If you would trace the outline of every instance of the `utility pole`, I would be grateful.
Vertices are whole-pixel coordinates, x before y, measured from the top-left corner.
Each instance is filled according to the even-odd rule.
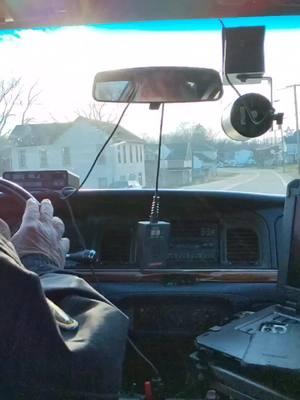
[[[300,174],[300,139],[299,124],[298,107],[297,90],[297,86],[300,86],[298,85],[293,85],[294,97],[295,112],[296,126],[297,147],[297,155],[298,171],[299,176]]]
[[[280,124],[279,127],[281,138],[281,143],[282,159],[282,172],[284,173],[286,172],[285,163],[285,151],[284,140],[284,136],[283,131],[282,124]]]
[[[298,173],[300,176],[300,141],[299,122],[298,107],[297,88],[298,86],[299,88],[300,84],[293,84],[286,87],[289,88],[293,88],[294,102],[295,113],[296,129],[297,150],[297,159]]]

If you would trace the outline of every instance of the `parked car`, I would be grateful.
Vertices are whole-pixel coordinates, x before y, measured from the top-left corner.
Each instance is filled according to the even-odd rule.
[[[142,187],[140,183],[138,181],[134,180],[127,180],[122,181],[116,181],[110,184],[109,188],[119,189],[123,188],[130,189],[142,189]]]
[[[253,159],[249,159],[248,162],[248,166],[252,166],[256,165],[256,161]]]

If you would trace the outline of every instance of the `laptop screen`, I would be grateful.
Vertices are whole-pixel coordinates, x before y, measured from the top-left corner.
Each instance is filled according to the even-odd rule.
[[[278,233],[279,234],[277,242],[278,257],[278,284],[279,288],[284,289],[280,293],[286,301],[296,304],[296,307],[300,309],[300,179],[295,179],[288,184],[287,189],[287,194],[285,200],[283,216],[281,224]]]
[[[287,285],[295,288],[300,289],[300,197],[296,196],[294,204],[294,216],[292,224],[292,230],[291,241],[289,262],[287,274]]]

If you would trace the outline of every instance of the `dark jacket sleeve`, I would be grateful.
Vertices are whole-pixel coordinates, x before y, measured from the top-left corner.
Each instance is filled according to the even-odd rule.
[[[39,272],[40,276],[24,267],[10,242],[0,236],[0,370],[0,398],[8,400],[21,400],[31,398],[36,400],[69,399],[94,399],[113,400],[118,398],[121,382],[123,360],[127,336],[128,320],[82,279],[75,276],[53,273],[55,266],[48,261],[35,256],[27,257],[24,263],[31,269]],[[61,301],[59,306],[80,323],[76,331],[63,331],[58,328],[48,306],[45,295],[59,293]],[[46,272],[39,270],[43,267],[52,269]]]
[[[59,363],[61,358],[68,357],[69,351],[60,334],[47,303],[39,278],[36,274],[29,271],[23,266],[12,245],[0,235],[0,355],[0,376],[1,380],[0,391],[0,398],[13,399],[16,391],[22,392],[33,387],[32,377],[38,378],[40,382],[45,381],[48,373],[45,369],[45,359],[49,360],[49,370],[53,369],[52,362]],[[14,382],[19,382],[19,387],[14,386]],[[51,349],[55,349],[54,354]]]
[[[24,266],[29,270],[39,275],[39,276],[52,272],[62,271],[62,269],[55,265],[55,263],[49,259],[49,258],[44,255],[40,254],[30,254],[32,255],[27,255],[22,257],[21,260]]]

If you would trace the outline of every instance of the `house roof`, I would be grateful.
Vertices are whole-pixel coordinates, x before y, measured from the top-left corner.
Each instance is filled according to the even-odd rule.
[[[18,146],[34,146],[47,145],[51,144],[57,140],[66,130],[72,126],[72,123],[44,123],[42,124],[38,124],[18,125],[15,127],[9,136],[9,141],[13,143]]]
[[[170,151],[170,152],[166,158],[166,160],[185,160],[187,155],[188,148],[188,144],[186,143],[171,143],[173,144],[168,144],[167,146]]]
[[[167,160],[186,160],[187,156],[189,145],[188,143],[170,143],[163,145],[169,150],[169,154],[164,158]],[[197,151],[192,152],[194,156],[204,161],[215,161],[217,152],[214,148],[207,145],[201,145]],[[145,151],[146,157],[151,158],[152,155],[157,155],[158,149],[158,144],[147,143],[145,147]],[[211,156],[207,153],[212,152]],[[202,154],[205,152],[207,154]]]
[[[195,152],[193,152],[193,156],[197,158],[202,161],[207,162],[216,162],[217,158],[215,155],[212,155],[211,157],[206,154],[203,153],[199,151]]]
[[[299,131],[294,132],[292,135],[290,135],[284,137],[286,144],[297,144],[297,132]]]
[[[53,143],[67,131],[70,128],[79,121],[84,121],[110,134],[115,127],[114,123],[92,120],[87,118],[79,117],[72,122],[62,123],[48,123],[36,124],[18,125],[14,128],[9,137],[9,141],[16,145],[21,147],[26,146],[38,146],[49,145]],[[114,142],[124,141],[138,143],[145,143],[142,139],[132,133],[121,126],[120,125],[112,140]]]
[[[120,125],[118,129],[113,138],[114,143],[115,142],[122,141],[129,141],[139,143],[144,143],[144,140],[139,137],[126,129]],[[105,131],[110,134],[112,134],[111,133],[115,127],[114,123],[102,121],[94,120],[82,117],[78,117],[74,122],[80,120],[86,121],[87,122],[100,129]]]

